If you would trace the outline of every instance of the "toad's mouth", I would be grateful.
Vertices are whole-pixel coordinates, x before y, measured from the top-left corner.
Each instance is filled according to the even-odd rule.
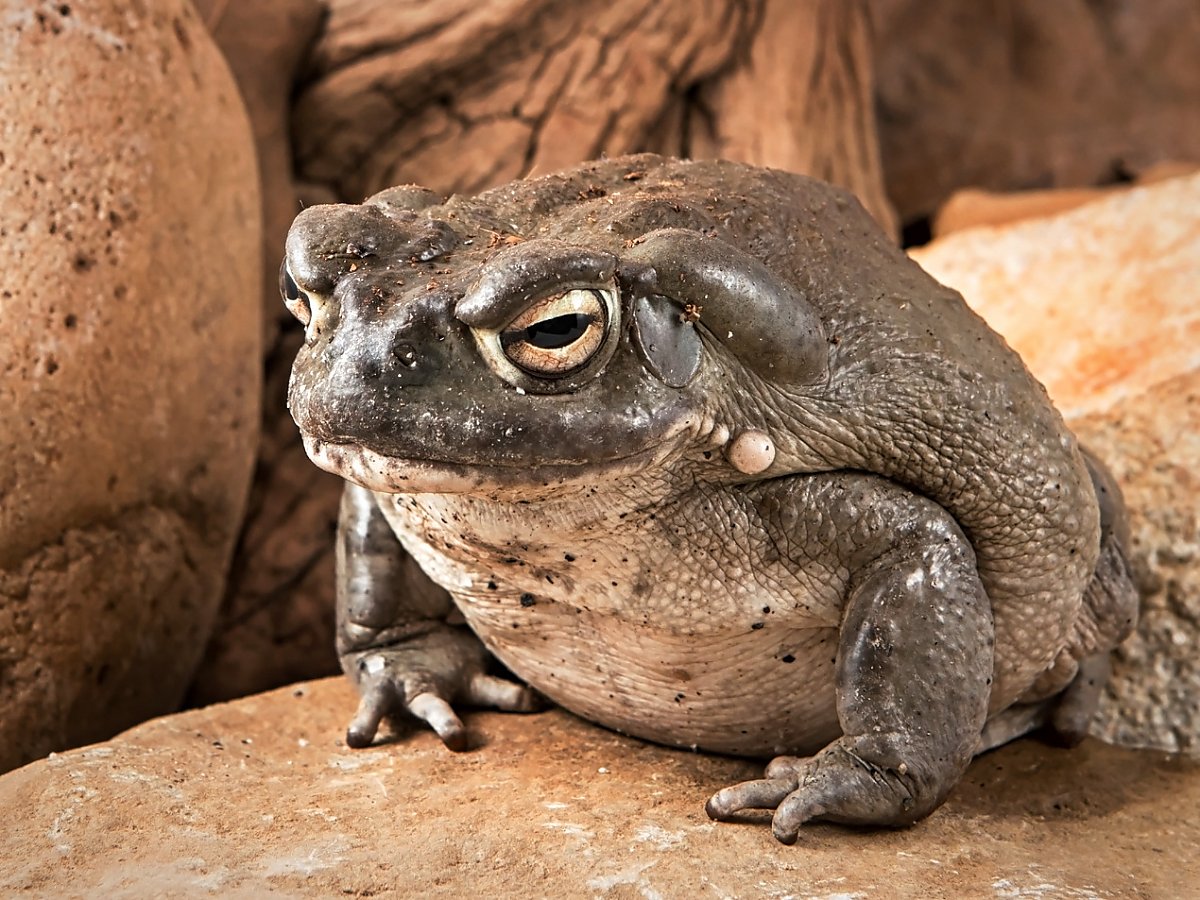
[[[431,460],[389,457],[357,444],[329,442],[306,434],[303,439],[307,455],[319,467],[370,490],[385,493],[444,493],[463,494],[519,491],[530,498],[542,491],[552,492],[564,487],[588,484],[636,474],[661,464],[682,449],[681,433],[676,432],[653,446],[624,457],[585,463],[547,463],[534,466],[490,464],[469,465]]]

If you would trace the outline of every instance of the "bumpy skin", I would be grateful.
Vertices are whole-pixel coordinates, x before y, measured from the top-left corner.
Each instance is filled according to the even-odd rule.
[[[466,741],[453,701],[530,710],[535,693],[487,674],[482,644],[533,688],[576,713],[621,731],[670,744],[776,758],[763,780],[721,790],[707,807],[719,819],[751,807],[775,807],[775,835],[790,842],[807,820],[890,825],[909,823],[937,808],[976,752],[1047,722],[1077,740],[1092,713],[1108,650],[1131,629],[1137,603],[1124,565],[1121,499],[1100,465],[1088,461],[1022,362],[975,314],[891,245],[850,195],[812,179],[723,162],[688,163],[640,155],[444,202],[421,188],[394,188],[358,206],[316,206],[299,215],[289,235],[284,292],[309,331],[294,368],[290,405],[316,463],[349,479],[339,540],[339,652],[364,697],[347,738],[356,747],[370,742],[383,715],[408,709],[457,748]],[[539,300],[583,287],[611,299],[603,340],[583,365],[555,379],[512,366],[497,336]],[[439,587],[415,587],[402,545]]]

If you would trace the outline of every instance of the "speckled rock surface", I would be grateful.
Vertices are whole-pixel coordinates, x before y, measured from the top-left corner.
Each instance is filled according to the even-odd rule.
[[[355,701],[349,685],[332,678],[150,722],[104,745],[59,755],[0,778],[0,810],[21,810],[0,833],[0,895],[9,896],[203,897],[325,896],[713,898],[1177,897],[1180,886],[1200,883],[1200,769],[1183,758],[1111,748],[1094,741],[1068,752],[1025,740],[977,760],[944,808],[910,830],[867,832],[814,825],[793,848],[778,845],[763,823],[713,824],[701,808],[710,791],[756,771],[751,763],[670,750],[617,736],[557,711],[530,716],[479,713],[467,719],[481,747],[454,755],[427,732],[361,751],[348,751],[338,738]]]
[[[249,124],[229,73],[187,0],[45,4],[0,0],[0,241],[7,261],[0,293],[0,729],[0,770],[79,742],[96,740],[178,705],[207,637],[243,508],[258,426],[260,241],[258,188]]]
[[[1117,652],[1114,678],[1092,732],[1123,744],[1200,752],[1200,466],[1200,174],[1118,193],[1061,215],[955,233],[912,254],[932,275],[962,291],[968,302],[1010,341],[1045,385],[1082,440],[1107,461],[1123,487],[1132,517],[1134,572],[1145,601],[1137,633]]]

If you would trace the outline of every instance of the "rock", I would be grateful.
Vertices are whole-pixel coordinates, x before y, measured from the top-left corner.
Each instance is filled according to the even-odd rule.
[[[264,211],[263,252],[264,346],[269,350],[274,347],[279,325],[293,322],[279,298],[278,277],[287,230],[300,207],[292,176],[291,101],[299,71],[314,41],[325,11],[319,0],[243,0],[235,4],[225,0],[193,0],[194,6],[230,66],[249,114],[256,145]]]
[[[1084,442],[1109,464],[1123,489],[1132,519],[1134,573],[1144,600],[1138,631],[1116,653],[1113,678],[1092,733],[1128,745],[1197,752],[1200,748],[1200,662],[1194,650],[1200,642],[1200,210],[1200,174],[1114,194],[1058,216],[958,232],[911,254],[936,278],[959,289],[974,308],[1020,352]]]
[[[287,229],[300,207],[292,172],[291,101],[300,69],[316,37],[326,9],[316,0],[229,3],[222,0],[196,0],[197,9],[229,62],[247,105],[256,138],[264,206],[262,295],[267,379],[263,389],[264,425],[255,479],[246,511],[246,523],[238,543],[212,636],[189,694],[191,702],[205,703],[242,695],[304,678],[338,671],[333,648],[332,590],[333,554],[332,534],[341,481],[315,469],[303,453],[297,431],[286,411],[287,376],[303,334],[280,300],[278,277]]]
[[[958,289],[976,310],[1019,351],[1068,419],[1111,407],[1116,400],[1137,395],[1150,387],[1200,367],[1200,174],[1117,193],[1057,216],[1019,222],[1007,227],[983,227],[958,232],[910,253],[934,277]]]
[[[1138,632],[1120,648],[1114,661],[1114,679],[1091,733],[1115,743],[1200,754],[1200,567],[1200,380],[1200,369],[1156,384],[1138,396],[1121,399],[1106,410],[1071,421],[1082,441],[1111,464],[1132,510],[1135,572],[1143,600]]]
[[[44,4],[0,0],[0,196],[0,232],[7,263],[0,301],[0,704],[0,770],[81,742],[100,739],[148,717],[177,707],[208,637],[245,500],[259,416],[259,198],[249,126],[227,69],[186,0]]]
[[[937,212],[932,221],[932,233],[935,238],[968,228],[986,225],[1003,225],[1029,218],[1035,218],[1058,214],[1120,191],[1132,189],[1127,184],[1100,188],[1059,188],[1044,190],[1003,192],[966,188],[956,191]],[[1199,167],[1193,164],[1166,162],[1150,167],[1138,176],[1135,184],[1142,185],[1195,173]]]
[[[1068,211],[1091,201],[1103,198],[1114,188],[1092,188],[1057,188],[1039,191],[1017,191],[1011,192],[987,191],[976,188],[966,188],[955,191],[936,213],[932,222],[932,235],[936,239],[954,232],[980,226],[1000,226],[1030,218],[1038,218]]]
[[[1195,0],[1144,0],[1136,4],[1075,0],[1003,0],[967,5],[957,0],[869,0],[876,39],[876,92],[881,147],[887,190],[904,223],[931,215],[955,189],[972,186],[996,190],[1040,189],[1104,184],[1142,171],[1165,158],[1200,162],[1200,15]]]
[[[285,408],[290,365],[304,338],[300,328],[280,333],[277,347],[268,362],[264,395],[266,408],[256,476],[244,526],[230,572],[228,586],[209,645],[188,698],[197,705],[237,697],[301,679],[324,676],[340,671],[334,648],[334,552],[337,511],[343,480],[316,468],[303,451],[296,426]]]
[[[0,777],[0,808],[21,811],[0,834],[0,895],[249,896],[727,897],[1176,896],[1180,885],[1200,880],[1195,850],[1200,837],[1200,768],[1185,760],[1089,743],[1068,752],[1025,740],[977,760],[944,807],[911,829],[867,832],[822,825],[808,827],[793,848],[776,844],[761,816],[742,825],[709,822],[702,805],[711,791],[761,770],[751,762],[671,750],[618,736],[558,711],[525,716],[485,713],[467,718],[478,748],[462,754],[450,753],[428,731],[356,752],[339,740],[356,700],[346,682],[330,679],[149,722],[108,743],[59,755]]]

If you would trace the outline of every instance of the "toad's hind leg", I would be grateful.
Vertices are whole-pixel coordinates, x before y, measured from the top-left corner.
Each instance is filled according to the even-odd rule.
[[[1074,678],[1057,699],[1048,719],[1048,724],[1058,741],[1069,746],[1077,744],[1086,736],[1111,673],[1110,652],[1133,631],[1137,623],[1139,596],[1129,565],[1130,542],[1128,516],[1120,489],[1112,475],[1093,455],[1085,450],[1084,454],[1100,508],[1101,550],[1095,570],[1084,596],[1083,608],[1071,650],[1080,661]]]
[[[980,747],[980,753],[1040,729],[1054,742],[1070,747],[1080,743],[1087,735],[1111,672],[1111,652],[1136,626],[1139,596],[1128,565],[1129,532],[1122,495],[1113,477],[1096,458],[1084,450],[1100,509],[1101,545],[1097,566],[1085,592],[1081,612],[1070,642],[1022,702],[997,713],[985,726]]]
[[[1068,747],[1077,745],[1085,738],[1111,670],[1110,655],[1106,650],[1071,666],[1074,675],[1061,693],[1043,700],[1016,704],[998,712],[987,721],[980,739],[978,753],[982,753],[1034,732],[1041,732],[1054,742]]]
[[[818,819],[856,825],[904,825],[924,817],[942,802],[974,756],[986,715],[993,665],[993,622],[989,600],[976,570],[974,554],[962,533],[949,518],[931,519],[904,538],[900,547],[869,564],[855,580],[842,623],[836,675],[837,707],[844,735],[810,758],[780,757],[771,763],[764,779],[723,789],[710,800],[706,809],[716,819],[730,818],[745,808],[777,807],[772,826],[777,839],[791,844],[805,822]]]

